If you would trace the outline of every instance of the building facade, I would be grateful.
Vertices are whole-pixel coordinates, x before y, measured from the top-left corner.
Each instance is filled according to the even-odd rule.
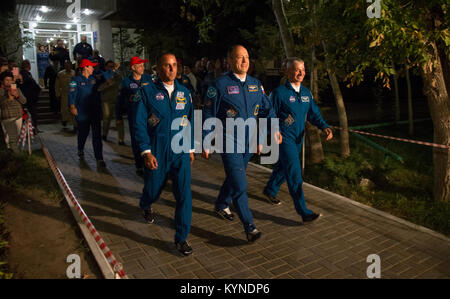
[[[63,40],[65,45],[69,50],[72,61],[73,59],[72,53],[76,44],[81,41],[81,36],[86,36],[88,42],[95,49],[99,50],[101,55],[105,60],[114,59],[114,48],[111,21],[106,19],[117,11],[117,4],[115,0],[16,0],[16,10],[21,26],[22,35],[32,38],[34,41],[31,46],[24,46],[23,51],[23,58],[30,60],[32,67],[32,73],[35,78],[38,78],[37,63],[37,54],[40,44],[50,48],[56,45],[56,41],[59,39]]]

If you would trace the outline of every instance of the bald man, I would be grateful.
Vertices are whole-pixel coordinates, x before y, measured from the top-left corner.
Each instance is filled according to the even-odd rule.
[[[223,126],[223,145],[228,142],[233,143],[233,151],[222,153],[221,155],[226,174],[226,178],[221,189],[215,205],[215,212],[225,220],[233,221],[234,217],[229,208],[231,201],[243,225],[248,242],[253,243],[261,237],[261,232],[256,229],[248,203],[246,170],[248,163],[253,155],[250,145],[250,130],[245,129],[245,139],[238,138],[239,133],[234,136],[227,134],[227,120],[242,121],[247,122],[247,120],[266,118],[275,118],[276,116],[268,98],[265,93],[260,81],[248,75],[250,60],[247,49],[239,44],[230,48],[228,52],[228,62],[232,70],[218,78],[215,83],[208,88],[205,99],[204,112],[204,119],[215,118],[221,121]],[[262,153],[263,134],[260,134],[258,142],[258,154]],[[205,148],[203,154],[204,158],[209,159],[211,149]],[[209,136],[212,130],[204,130],[204,139]]]

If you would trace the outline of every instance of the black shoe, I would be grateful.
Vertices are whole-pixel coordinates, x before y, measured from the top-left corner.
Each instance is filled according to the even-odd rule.
[[[107,142],[107,136],[102,136],[103,141]]]
[[[136,171],[136,174],[141,177],[145,176],[144,175],[144,170],[142,168],[138,168]]]
[[[121,141],[118,143],[120,146],[126,146],[125,142]]]
[[[84,158],[84,151],[80,151],[79,149],[78,154],[78,155],[80,158]]]
[[[259,239],[261,236],[263,234],[256,229],[255,229],[251,232],[246,233],[247,238],[248,242],[252,243]]]
[[[268,202],[274,205],[281,205],[282,202],[269,194],[264,190],[263,193],[265,196]]]
[[[104,168],[106,167],[106,163],[102,160],[98,160],[97,163],[97,167],[100,168]]]
[[[303,222],[311,222],[317,219],[322,215],[314,213],[313,214],[305,216],[302,216],[303,220]]]
[[[153,213],[153,211],[150,207],[150,209],[144,211],[143,214],[145,220],[147,224],[152,224],[156,221],[155,220]]]
[[[191,246],[189,245],[187,241],[183,242],[175,243],[177,250],[181,253],[186,256],[191,255],[193,251]]]
[[[221,210],[215,209],[215,212],[224,219],[231,221],[235,220],[234,219],[234,216],[229,209],[228,207],[227,209]]]

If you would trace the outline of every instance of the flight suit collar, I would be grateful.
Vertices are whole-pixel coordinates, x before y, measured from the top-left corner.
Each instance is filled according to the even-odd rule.
[[[297,94],[296,90],[294,89],[292,85],[289,81],[290,80],[287,80],[285,85],[287,89],[288,89],[296,93]],[[302,89],[303,85],[301,83],[300,86],[300,90],[298,94],[301,94]]]
[[[230,79],[243,85],[247,83],[248,79],[248,73],[246,76],[246,82],[243,82],[237,77],[236,76],[233,72],[234,71],[229,71],[227,74],[227,75]]]

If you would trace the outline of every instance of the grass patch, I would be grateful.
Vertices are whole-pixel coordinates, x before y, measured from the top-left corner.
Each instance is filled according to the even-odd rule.
[[[0,151],[0,185],[11,188],[18,193],[34,193],[39,192],[55,202],[62,202],[63,196],[49,168],[43,152],[39,150],[33,152],[33,156],[29,156],[25,153],[15,154],[2,148]],[[13,275],[5,272],[7,268],[5,263],[8,246],[8,232],[6,232],[3,225],[4,223],[2,208],[5,203],[3,198],[0,198],[0,279],[11,279]]]
[[[351,156],[346,159],[340,158],[339,134],[332,143],[323,143],[326,159],[319,165],[307,165],[304,176],[305,181],[317,186],[342,195],[410,221],[419,225],[425,226],[449,236],[450,232],[450,203],[433,201],[433,170],[432,149],[429,147],[370,137],[371,140],[401,156],[405,160],[403,164],[399,162],[359,140],[351,137]],[[365,131],[386,135],[426,141],[431,141],[432,131],[431,123],[424,123],[416,127],[416,135],[412,138],[407,135],[407,126],[401,126]]]

